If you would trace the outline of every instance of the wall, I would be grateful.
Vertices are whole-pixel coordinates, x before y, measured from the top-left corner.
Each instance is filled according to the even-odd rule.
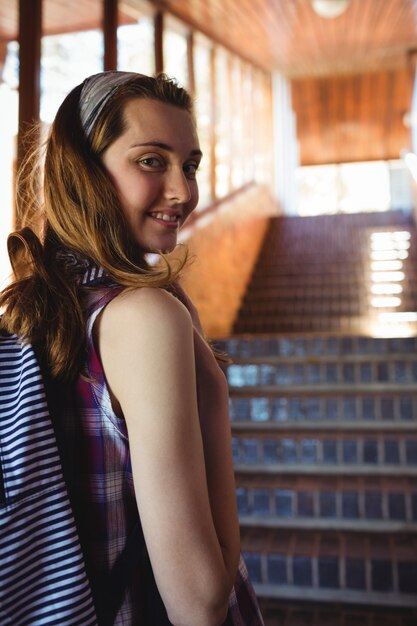
[[[277,215],[278,208],[267,187],[256,185],[252,185],[219,205],[215,211],[201,218],[189,232],[185,231],[183,240],[187,243],[192,261],[185,270],[182,284],[197,307],[205,330],[209,337],[217,338],[229,335],[259,252],[268,223],[268,216]]]

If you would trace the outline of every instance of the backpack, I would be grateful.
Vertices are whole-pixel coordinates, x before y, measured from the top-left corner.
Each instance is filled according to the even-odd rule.
[[[46,625],[97,626],[96,615],[74,519],[64,479],[55,435],[46,399],[44,382],[37,358],[31,345],[21,343],[16,336],[0,334],[0,622],[2,626]]]

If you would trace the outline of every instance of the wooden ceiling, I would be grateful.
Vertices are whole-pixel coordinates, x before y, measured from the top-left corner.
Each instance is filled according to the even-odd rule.
[[[413,79],[408,68],[393,69],[338,76],[298,78],[292,80],[292,102],[297,120],[297,133],[299,141],[300,161],[302,165],[311,165],[359,161],[399,159],[402,151],[411,149],[411,141],[410,128],[405,124],[411,103]]]
[[[120,21],[131,21],[133,12],[138,8],[167,9],[193,26],[259,65],[270,70],[277,70],[289,76],[301,76],[361,72],[365,70],[402,66],[409,51],[417,48],[417,0],[353,0],[344,14],[334,19],[325,19],[315,15],[309,0],[120,0]],[[44,33],[52,33],[99,27],[101,22],[101,0],[44,0]],[[17,38],[17,0],[0,0],[0,41]]]
[[[410,130],[403,123],[410,108],[417,52],[417,0],[351,0],[345,13],[334,19],[324,19],[314,13],[310,0],[119,0],[119,23],[136,21],[141,14],[165,10],[180,18],[189,25],[267,70],[278,71],[291,78],[293,108],[296,115],[301,164],[312,164],[361,160],[398,158],[401,150],[410,146]],[[102,22],[103,0],[43,0],[43,29],[45,34],[100,28]],[[18,0],[0,0],[0,64],[6,41],[17,38]]]

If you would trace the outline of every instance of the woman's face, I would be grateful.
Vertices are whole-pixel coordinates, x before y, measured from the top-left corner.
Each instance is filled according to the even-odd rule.
[[[183,109],[155,100],[140,98],[134,98],[127,103],[124,110],[126,129],[107,149],[103,155],[103,163],[117,191],[123,212],[130,230],[131,239],[146,252],[169,252],[175,247],[179,228],[197,205],[198,199],[198,187],[196,179],[196,172],[202,156],[194,123],[190,114]]]

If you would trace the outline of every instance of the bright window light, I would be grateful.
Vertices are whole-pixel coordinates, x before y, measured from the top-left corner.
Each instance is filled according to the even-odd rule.
[[[383,250],[408,250],[410,247],[410,241],[406,240],[382,239],[384,240],[376,240],[372,241],[371,246],[372,250],[380,251]]]
[[[379,313],[379,320],[384,323],[404,323],[417,322],[417,312],[388,312],[384,313]]]
[[[378,308],[386,308],[397,307],[401,305],[401,298],[397,297],[386,297],[380,296],[382,297],[375,297],[371,299],[371,303],[373,307]]]
[[[395,261],[375,261],[371,263],[371,269],[374,271],[393,271],[400,270],[404,267],[402,261],[397,260]]]
[[[380,232],[373,232],[370,236],[372,241],[386,240],[390,240],[392,237],[392,232],[390,231],[382,231]]]
[[[371,292],[376,295],[389,295],[400,294],[403,290],[402,286],[395,283],[389,284],[375,284],[371,286]]]
[[[389,239],[379,239],[372,241],[371,246],[372,250],[391,250],[396,249],[396,244],[391,238]]]
[[[415,181],[417,182],[417,156],[413,153],[410,152],[405,155],[404,159],[406,164],[410,171]]]
[[[386,250],[372,251],[370,255],[372,260],[377,261],[383,261],[399,259],[404,259],[408,257],[408,252],[404,250],[394,250]]]
[[[406,240],[400,240],[396,242],[396,248],[402,250],[407,250],[409,249],[411,245],[410,241]]]
[[[408,231],[396,231],[392,233],[392,235],[395,239],[402,240],[407,240],[407,241],[411,239],[411,233]]]
[[[380,272],[376,272],[372,273],[371,279],[373,283],[388,282],[400,282],[404,280],[405,276],[404,272],[397,271],[387,272],[384,271]]]

